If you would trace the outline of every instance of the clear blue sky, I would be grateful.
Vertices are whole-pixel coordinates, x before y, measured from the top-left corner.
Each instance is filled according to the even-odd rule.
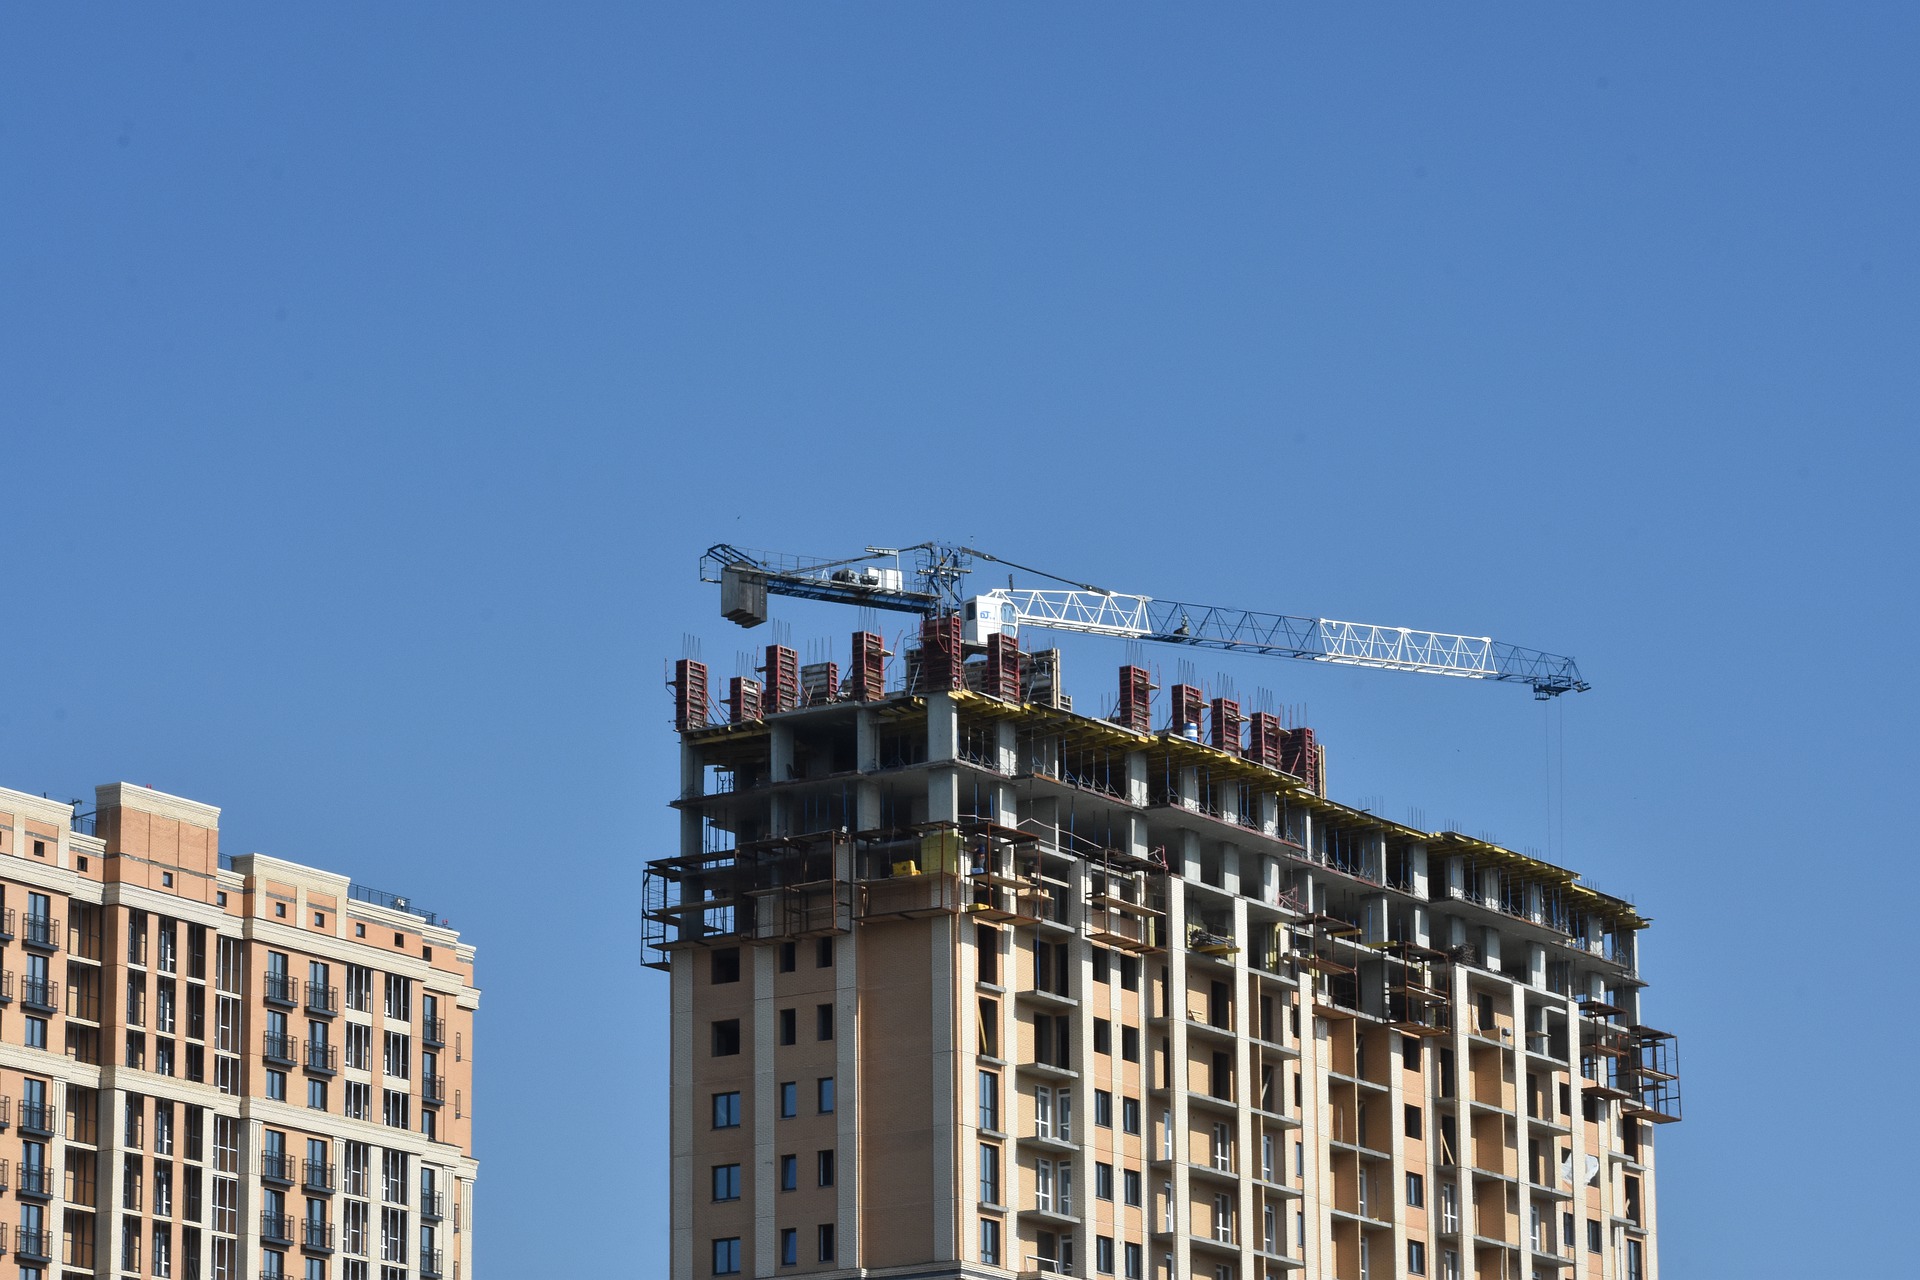
[[[6,574],[0,783],[66,797],[123,778],[224,805],[225,845],[333,866],[441,909],[479,946],[485,992],[478,1089],[486,1275],[630,1274],[665,1226],[665,978],[636,965],[639,866],[673,849],[674,750],[662,669],[692,632],[723,677],[752,636],[729,629],[693,566],[710,541],[823,553],[944,536],[1112,586],[1169,596],[1488,634],[1579,656],[1595,689],[1566,702],[1564,807],[1545,748],[1561,731],[1522,690],[1268,662],[1202,660],[1199,672],[1302,704],[1331,747],[1333,788],[1559,856],[1651,914],[1649,1021],[1681,1033],[1687,1122],[1659,1135],[1668,1275],[1909,1274],[1886,1228],[1904,1215],[1914,1121],[1901,1089],[1918,1047],[1902,999],[1917,886],[1905,797],[1913,774],[1918,12],[1911,5],[1305,6],[39,6],[0,13],[0,459]],[[1075,650],[1070,686],[1103,699],[1120,652]],[[796,640],[846,635],[845,611],[789,608]]]

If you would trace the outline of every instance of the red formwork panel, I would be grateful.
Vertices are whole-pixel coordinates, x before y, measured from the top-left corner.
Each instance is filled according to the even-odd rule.
[[[675,728],[678,732],[708,725],[708,670],[704,663],[682,658],[674,664]]]
[[[1152,685],[1148,671],[1141,666],[1125,665],[1119,669],[1119,700],[1116,720],[1121,726],[1134,732],[1144,734],[1150,732],[1151,702]]]
[[[732,677],[729,684],[728,701],[729,715],[732,723],[741,724],[757,721],[762,718],[762,687],[759,681],[744,677]]]
[[[1017,639],[1013,636],[1001,633],[988,636],[984,693],[1011,703],[1020,701],[1020,655]]]
[[[765,710],[769,715],[797,709],[800,704],[799,654],[786,646],[771,645],[766,648],[765,665],[762,670],[766,680]]]
[[[852,638],[852,661],[849,676],[849,696],[856,701],[868,702],[881,700],[885,694],[885,659],[888,655],[880,635],[865,631],[856,631]]]
[[[1237,701],[1225,698],[1215,698],[1211,705],[1211,744],[1217,749],[1239,755],[1241,751],[1241,730],[1244,719]]]
[[[1182,683],[1170,687],[1170,727],[1175,734],[1185,734],[1190,726],[1197,733],[1202,722],[1205,704],[1204,694],[1198,687]]]

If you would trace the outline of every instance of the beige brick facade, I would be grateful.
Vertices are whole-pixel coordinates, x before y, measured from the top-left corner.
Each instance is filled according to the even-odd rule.
[[[225,1280],[280,1276],[335,1280],[453,1280],[474,1275],[471,1194],[478,1167],[472,1156],[473,949],[437,920],[330,873],[259,855],[222,858],[215,807],[126,784],[98,787],[93,812],[0,788],[0,1177],[10,1205],[0,1242],[20,1280],[101,1276]]]

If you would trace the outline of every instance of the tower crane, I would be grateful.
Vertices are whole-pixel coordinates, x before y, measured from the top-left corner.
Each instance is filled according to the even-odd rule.
[[[767,595],[772,594],[935,616],[959,612],[967,644],[983,644],[991,634],[1015,635],[1021,626],[1374,668],[1528,685],[1540,700],[1589,689],[1573,659],[1481,637],[1188,603],[1113,591],[1007,561],[983,551],[950,543],[925,542],[902,548],[869,547],[860,555],[832,560],[750,551],[724,543],[710,547],[700,560],[701,580],[720,584],[722,615],[747,628],[767,620]],[[975,561],[986,561],[1063,584],[1060,588],[1026,589],[1009,586],[970,593],[963,588]],[[911,585],[900,558],[908,552],[916,556]]]

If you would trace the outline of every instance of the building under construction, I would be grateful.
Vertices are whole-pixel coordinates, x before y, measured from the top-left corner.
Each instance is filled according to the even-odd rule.
[[[898,656],[873,632],[855,633],[845,668],[769,646],[759,675],[713,688],[700,662],[678,662],[672,680],[682,753],[679,850],[646,869],[646,959],[672,977],[672,1276],[1121,1277],[1135,1280],[1438,1277],[1448,1280],[1650,1280],[1657,1275],[1654,1132],[1680,1115],[1674,1037],[1645,1025],[1636,941],[1647,920],[1566,869],[1462,833],[1422,831],[1328,799],[1326,750],[1311,732],[1181,683],[1157,691],[1142,666],[1122,666],[1098,716],[1072,708],[1056,652],[1023,653],[1010,634],[968,645],[958,616],[930,617]]]

